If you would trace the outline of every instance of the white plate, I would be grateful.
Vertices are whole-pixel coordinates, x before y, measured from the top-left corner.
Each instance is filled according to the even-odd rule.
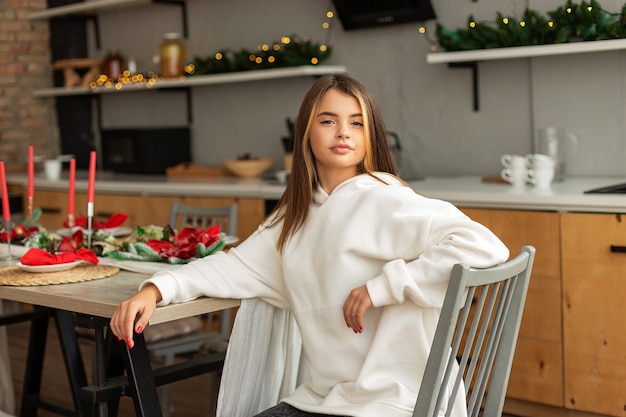
[[[102,232],[114,236],[123,236],[131,234],[134,230],[132,228],[124,226],[119,227],[104,229],[97,229]],[[71,235],[69,228],[62,228],[64,229],[59,229],[55,232],[61,236],[67,237]],[[80,229],[86,234],[88,230],[83,228],[79,228],[75,227],[73,231]]]
[[[239,240],[238,236],[226,235],[224,238],[225,245],[231,245],[237,243]]]
[[[28,272],[35,272],[39,273],[48,272],[53,272],[67,270],[71,269],[82,263],[84,261],[79,260],[71,262],[60,264],[49,265],[33,266],[29,265],[25,265],[19,262],[15,265],[21,269]]]

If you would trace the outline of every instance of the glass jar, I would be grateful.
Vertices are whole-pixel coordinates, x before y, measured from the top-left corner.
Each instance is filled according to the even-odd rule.
[[[113,49],[114,50],[109,50],[107,54],[103,63],[103,73],[109,78],[113,80],[117,80],[120,75],[121,75],[125,68],[125,61],[124,57],[120,54],[119,50]]]
[[[186,54],[184,42],[183,44],[181,33],[165,33],[159,49],[160,65],[160,75],[167,78],[174,77],[181,77],[184,73],[183,67]]]

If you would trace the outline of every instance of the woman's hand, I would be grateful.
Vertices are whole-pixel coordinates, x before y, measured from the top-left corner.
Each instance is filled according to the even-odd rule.
[[[347,326],[353,329],[355,333],[363,333],[364,320],[363,320],[366,310],[372,306],[372,302],[366,285],[353,289],[350,293],[343,307],[344,316]]]
[[[129,348],[134,347],[133,332],[142,333],[149,321],[156,307],[156,303],[162,299],[161,293],[156,286],[150,284],[143,288],[136,294],[119,305],[116,309],[110,321],[110,329],[118,338],[118,340],[124,340]]]

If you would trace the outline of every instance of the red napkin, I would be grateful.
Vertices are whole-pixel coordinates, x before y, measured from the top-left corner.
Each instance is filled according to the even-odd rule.
[[[52,254],[42,249],[36,248],[31,248],[20,258],[20,262],[24,265],[34,266],[53,265],[73,262],[77,260],[83,260],[94,264],[98,264],[98,258],[92,250],[85,248],[81,248],[74,252],[63,252],[56,254]]]
[[[93,225],[92,225],[94,229],[108,229],[117,227],[122,226],[128,217],[128,214],[122,213],[114,213],[104,222],[94,220]],[[75,219],[75,226],[80,227],[86,229],[88,226],[88,219],[86,216],[82,216]],[[67,221],[63,222],[64,227],[68,227]]]

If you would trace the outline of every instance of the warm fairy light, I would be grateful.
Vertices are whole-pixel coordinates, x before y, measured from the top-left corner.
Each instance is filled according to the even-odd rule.
[[[256,55],[252,54],[250,55],[249,56],[249,60],[251,61],[255,61],[256,57]]]
[[[326,14],[327,18],[332,19],[334,17],[334,13],[333,12],[329,10]]]
[[[263,60],[262,57],[256,57],[255,61],[254,59],[255,63],[260,64],[261,64]]]
[[[314,57],[311,59],[311,63],[314,65],[318,64],[319,61],[318,58]]]
[[[419,33],[424,34],[426,32],[426,28],[423,26],[422,26],[418,29]]]
[[[477,22],[473,21],[469,23],[469,25],[471,28],[475,28],[476,27],[476,23]]]
[[[264,44],[260,46],[259,49],[266,52],[267,51],[270,49],[269,45],[265,44]]]
[[[223,57],[222,53],[218,52],[215,55],[215,59],[217,60],[221,60]]]
[[[319,48],[321,52],[326,52],[328,48],[327,47],[326,45],[320,45],[320,48]]]
[[[508,24],[509,22],[508,18],[503,18],[502,21],[504,24]]]
[[[552,27],[553,29],[554,23],[553,21],[549,21],[548,24],[548,25],[551,29]]]
[[[588,6],[587,8],[588,12],[591,12],[593,8],[592,6]]]
[[[275,51],[279,51],[281,48],[282,47],[278,44],[274,44],[273,46],[273,50]]]
[[[571,15],[572,11],[572,9],[573,8],[569,7],[566,9],[567,13],[570,13]]]
[[[521,27],[525,27],[526,23],[525,21],[522,21],[519,23]]]
[[[195,65],[190,63],[184,66],[184,72],[187,74],[194,74],[195,72]]]
[[[322,25],[323,29],[328,29],[330,26],[331,25],[327,22],[324,22]]]
[[[274,63],[276,59],[274,56],[269,56],[268,58],[268,62],[270,63]]]
[[[284,44],[288,44],[292,41],[291,40],[289,37],[285,36],[281,38],[281,42]]]

